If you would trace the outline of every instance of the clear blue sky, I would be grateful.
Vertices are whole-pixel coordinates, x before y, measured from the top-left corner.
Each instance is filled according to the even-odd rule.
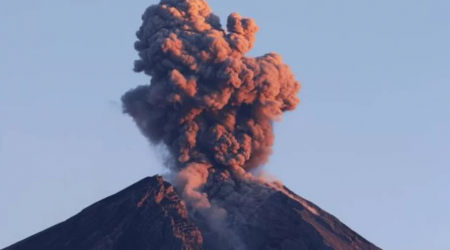
[[[282,123],[276,124],[276,145],[268,169],[294,191],[330,212],[359,233],[384,249],[401,250],[450,250],[450,14],[450,0],[374,0],[370,1],[292,0],[281,1],[241,0],[211,0],[210,4],[223,21],[232,10],[255,18],[261,29],[252,56],[274,51],[283,55],[303,85],[300,95],[302,102],[296,111],[287,115]],[[58,0],[0,0],[0,248],[10,244],[68,218],[92,203],[145,177],[163,171],[156,151],[150,147],[127,116],[121,114],[119,99],[123,91],[148,81],[146,77],[132,72],[133,60],[138,57],[133,49],[134,35],[145,7],[157,1]]]

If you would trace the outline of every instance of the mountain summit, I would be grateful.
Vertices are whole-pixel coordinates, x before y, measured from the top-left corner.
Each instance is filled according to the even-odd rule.
[[[214,250],[218,249],[255,250],[378,250],[378,248],[350,229],[337,219],[310,202],[296,195],[283,186],[281,191],[273,189],[265,192],[264,198],[258,201],[252,200],[245,204],[244,200],[239,209],[226,208],[228,213],[227,223],[216,227],[223,227],[223,231],[211,230],[211,223],[188,215],[186,207],[174,187],[159,176],[146,178],[115,194],[97,202],[67,220],[8,247],[2,250],[179,250]],[[227,197],[233,194],[229,189],[240,189],[238,193],[246,193],[242,190],[256,190],[245,187],[245,183],[216,182],[208,189],[212,202],[221,200],[228,204]],[[229,239],[223,238],[225,234]]]

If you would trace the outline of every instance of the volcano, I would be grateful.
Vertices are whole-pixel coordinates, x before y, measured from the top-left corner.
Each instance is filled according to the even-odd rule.
[[[229,196],[237,192],[243,194],[256,191],[265,193],[260,200],[251,200],[234,210],[227,207],[229,215],[224,230],[232,228],[235,235],[227,239],[218,236],[216,231],[209,229],[206,222],[188,215],[188,211],[175,188],[160,176],[145,178],[121,191],[95,203],[69,219],[8,247],[2,250],[179,250],[212,250],[221,249],[269,250],[376,250],[380,249],[359,235],[334,217],[310,202],[298,196],[283,186],[278,189],[248,186],[257,184],[235,181],[217,181],[207,187],[211,202],[222,202],[228,204]]]
[[[170,182],[165,181],[162,176],[149,177],[85,209],[70,219],[6,248],[5,250],[257,250],[373,250],[379,249],[346,226],[337,219],[310,202],[300,197],[281,184],[267,180],[256,170],[267,163],[275,140],[273,125],[286,112],[294,110],[300,101],[298,96],[301,86],[290,67],[283,62],[282,56],[273,52],[255,57],[246,55],[254,46],[259,28],[254,20],[235,13],[229,15],[224,26],[205,0],[162,0],[157,4],[151,5],[143,12],[141,25],[136,33],[137,40],[134,45],[139,57],[134,63],[134,71],[146,74],[151,78],[146,84],[132,88],[121,97],[123,112],[131,117],[140,131],[152,145],[161,146],[167,151],[165,165],[169,171]]]

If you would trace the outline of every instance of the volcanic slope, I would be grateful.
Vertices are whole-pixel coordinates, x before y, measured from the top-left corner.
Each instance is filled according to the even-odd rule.
[[[180,199],[174,187],[160,176],[148,177],[113,195],[97,202],[67,220],[8,247],[2,250],[151,250],[202,250],[226,249],[215,234],[210,232],[199,225],[208,223],[190,219],[184,204]],[[243,209],[229,212],[229,218],[238,218],[231,227],[235,231],[243,245],[229,249],[305,250],[376,250],[380,249],[369,242],[346,226],[337,219],[310,202],[294,194],[283,186],[283,191],[272,189],[264,199],[250,209]],[[226,188],[244,189],[247,184],[237,183],[217,182],[208,188],[212,200],[226,200]],[[241,189],[236,191],[243,193]]]

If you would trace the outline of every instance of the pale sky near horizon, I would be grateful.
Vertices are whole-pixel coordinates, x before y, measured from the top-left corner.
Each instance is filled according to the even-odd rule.
[[[213,9],[224,21],[231,11],[254,18],[260,27],[255,48],[249,55],[255,56],[274,51],[282,55],[302,83],[301,102],[296,111],[289,113],[276,126],[276,139],[273,156],[265,168],[292,190],[335,216],[361,235],[381,248],[391,250],[446,250],[450,249],[450,31],[450,0],[382,0],[372,1],[288,0],[279,5],[277,1],[245,0],[209,0]],[[121,113],[120,97],[126,90],[149,81],[148,77],[132,72],[133,60],[138,57],[132,45],[145,7],[157,1],[56,0],[0,0],[0,249],[68,218],[87,206],[144,178],[164,171],[158,154],[139,133],[130,119]]]

